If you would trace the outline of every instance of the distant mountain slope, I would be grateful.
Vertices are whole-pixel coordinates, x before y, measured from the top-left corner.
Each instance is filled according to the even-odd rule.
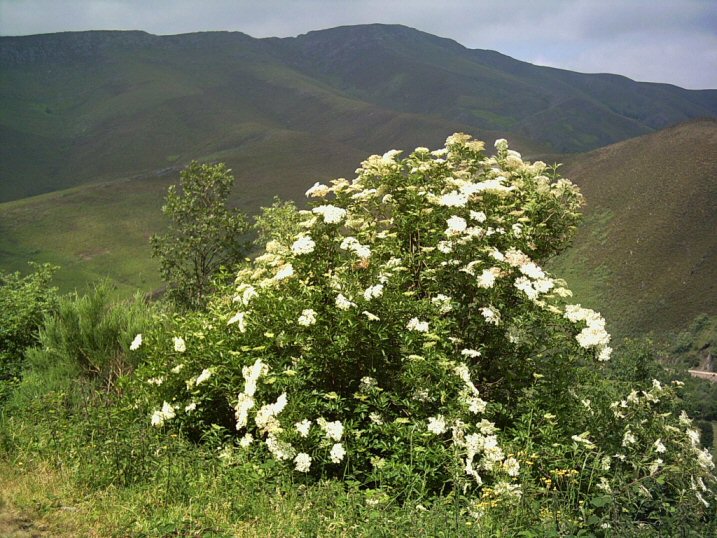
[[[557,152],[583,151],[642,134],[691,118],[717,115],[717,91],[691,91],[665,84],[639,83],[618,75],[590,75],[538,66],[516,60],[493,51],[467,49],[454,41],[400,26],[375,24],[365,26],[343,27],[309,33],[294,39],[277,40],[276,44],[306,72],[363,99],[400,110],[437,115],[484,128],[508,130],[550,145]]]
[[[554,263],[554,269],[568,276],[568,282],[575,285],[579,299],[604,310],[618,332],[673,330],[685,326],[699,313],[717,314],[717,120],[696,120],[568,159],[561,172],[579,185],[587,201],[585,224],[576,238],[574,247]]]
[[[470,50],[452,41],[398,25],[368,25],[337,28],[284,39],[255,39],[237,32],[212,32],[159,37],[142,32],[78,32],[18,37],[0,37],[0,202],[90,182],[158,172],[197,159],[227,159],[236,169],[250,150],[262,155],[271,151],[274,162],[309,170],[322,157],[297,150],[317,142],[342,153],[342,168],[353,170],[356,155],[421,145],[437,145],[452,131],[467,131],[487,140],[506,135],[527,154],[584,150],[645,133],[688,118],[717,115],[717,91],[690,91],[667,85],[638,83],[613,75],[585,75],[530,65],[490,51]],[[281,139],[287,144],[297,143],[297,147],[276,147],[276,133],[292,133]]]

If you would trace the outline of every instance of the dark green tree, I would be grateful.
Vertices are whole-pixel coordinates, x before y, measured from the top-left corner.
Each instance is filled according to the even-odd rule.
[[[170,186],[162,211],[170,220],[166,233],[150,237],[154,257],[159,258],[161,275],[167,284],[169,298],[182,307],[191,309],[202,308],[213,287],[212,281],[222,267],[229,267],[239,262],[244,256],[248,245],[246,235],[250,228],[246,216],[238,210],[227,208],[227,202],[234,180],[230,170],[223,164],[201,164],[192,161],[180,174],[180,190],[174,185]]]

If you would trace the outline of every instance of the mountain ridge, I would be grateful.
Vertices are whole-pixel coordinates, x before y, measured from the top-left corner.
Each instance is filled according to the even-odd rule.
[[[637,82],[615,75],[588,75],[528,64],[493,51],[469,49],[455,41],[403,26],[375,24],[319,30],[289,38],[254,38],[240,32],[211,32],[158,36],[139,31],[89,31],[0,38],[0,138],[0,201],[184,164],[193,159],[212,159],[217,152],[241,154],[245,132],[261,130],[265,139],[276,129],[296,131],[304,136],[330,137],[361,152],[378,152],[388,146],[408,146],[419,138],[411,133],[430,133],[422,144],[435,144],[453,131],[469,131],[484,139],[505,137],[517,142],[530,155],[584,151],[636,136],[697,116],[717,116],[717,90],[686,90],[672,86]]]

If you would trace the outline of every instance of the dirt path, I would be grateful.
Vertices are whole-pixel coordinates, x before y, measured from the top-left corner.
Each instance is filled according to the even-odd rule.
[[[26,517],[14,510],[0,499],[0,536],[4,538],[44,538],[49,536],[45,531],[44,525],[34,523],[30,518]]]

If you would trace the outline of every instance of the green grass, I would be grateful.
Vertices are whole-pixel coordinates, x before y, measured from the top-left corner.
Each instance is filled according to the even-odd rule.
[[[712,179],[717,176],[717,121],[699,120],[567,159],[561,173],[578,184],[586,197],[585,220],[574,242],[574,247],[552,262],[555,272],[565,276],[576,293],[576,300],[601,310],[605,315],[611,328],[617,335],[674,332],[686,328],[695,317],[703,313],[717,315],[717,258],[716,213],[717,186]]]
[[[136,290],[150,291],[160,285],[157,267],[151,256],[148,240],[150,232],[160,229],[162,225],[161,205],[167,181],[126,181],[68,190],[0,205],[0,249],[3,271],[28,270],[27,261],[33,260],[53,263],[60,266],[54,282],[64,291],[83,289],[89,283],[110,275],[123,295],[130,295]]]

